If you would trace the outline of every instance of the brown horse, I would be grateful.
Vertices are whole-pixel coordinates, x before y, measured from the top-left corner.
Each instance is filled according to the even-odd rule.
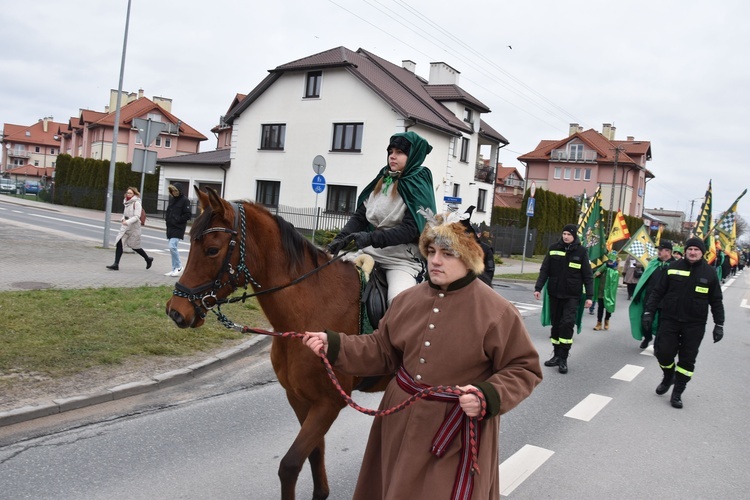
[[[239,287],[252,286],[266,317],[275,330],[281,332],[321,331],[325,328],[353,334],[359,331],[359,279],[354,265],[340,261],[330,262],[330,257],[305,239],[285,220],[250,202],[231,203],[223,199],[211,188],[206,194],[195,188],[202,210],[190,230],[191,247],[185,270],[177,284],[174,296],[167,303],[167,314],[180,328],[201,327],[208,309],[223,301]],[[329,380],[320,360],[297,338],[273,337],[270,361],[302,428],[279,464],[282,500],[294,499],[296,482],[305,460],[309,458],[314,486],[313,499],[326,499],[329,493],[324,457],[324,436],[346,403]],[[343,388],[349,393],[358,381],[355,377],[335,372]],[[386,380],[370,390],[384,390]]]

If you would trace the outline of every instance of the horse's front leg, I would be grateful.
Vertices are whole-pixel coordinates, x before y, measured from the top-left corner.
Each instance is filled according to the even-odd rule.
[[[287,397],[301,425],[301,429],[290,448],[280,462],[278,473],[281,483],[281,500],[293,500],[295,496],[295,490],[297,479],[306,459],[309,459],[313,482],[313,500],[325,500],[329,494],[329,488],[325,466],[325,444],[324,437],[337,417],[341,409],[338,405],[322,399],[313,404],[296,399],[287,392]]]

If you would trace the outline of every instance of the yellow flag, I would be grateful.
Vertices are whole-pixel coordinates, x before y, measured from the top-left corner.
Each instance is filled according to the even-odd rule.
[[[630,235],[624,216],[621,211],[618,211],[613,222],[606,244],[607,250],[611,252],[612,247],[615,242],[628,239]]]

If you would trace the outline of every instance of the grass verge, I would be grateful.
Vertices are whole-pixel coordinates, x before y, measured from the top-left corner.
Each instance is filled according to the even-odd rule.
[[[54,378],[72,375],[96,366],[121,364],[126,358],[133,356],[179,356],[192,354],[221,346],[226,340],[242,338],[242,334],[226,328],[216,321],[213,313],[208,314],[204,325],[197,329],[179,329],[165,314],[166,303],[172,295],[172,286],[121,289],[115,288],[73,290],[48,290],[0,293],[0,315],[3,319],[0,329],[0,390],[5,382],[3,376],[13,372],[36,372]],[[254,298],[244,303],[237,303],[226,307],[224,311],[234,322],[254,326],[267,325],[267,320]]]

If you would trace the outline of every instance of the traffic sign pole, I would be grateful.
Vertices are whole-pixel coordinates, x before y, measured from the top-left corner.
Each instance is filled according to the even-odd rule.
[[[521,269],[521,274],[523,274],[525,259],[526,247],[528,239],[529,227],[530,218],[534,216],[535,201],[534,197],[536,188],[535,181],[532,181],[530,189],[530,195],[527,201],[527,217],[525,233],[523,249]]]

